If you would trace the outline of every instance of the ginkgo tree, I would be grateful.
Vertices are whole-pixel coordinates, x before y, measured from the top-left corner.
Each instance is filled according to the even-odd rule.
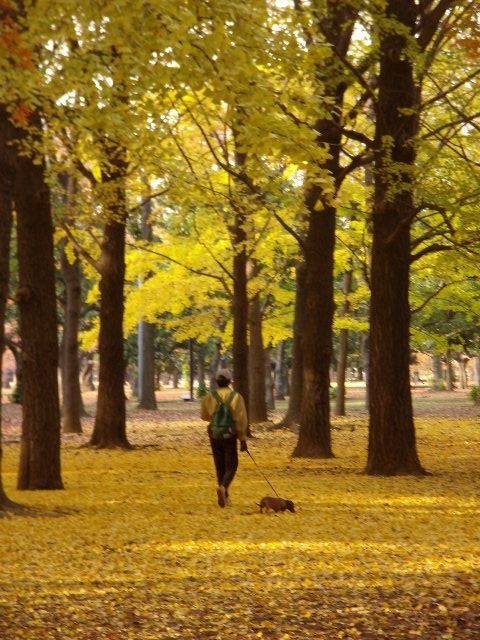
[[[0,87],[0,113],[1,127],[0,152],[3,199],[2,216],[10,216],[13,206],[15,210],[18,265],[18,285],[16,300],[19,310],[23,368],[22,380],[24,401],[22,443],[17,486],[21,489],[59,489],[63,487],[60,465],[60,414],[57,376],[58,358],[56,324],[55,278],[53,254],[53,227],[50,195],[47,180],[47,165],[42,140],[41,87],[37,53],[34,45],[30,42],[24,22],[25,8],[22,2],[3,2],[0,6]]]

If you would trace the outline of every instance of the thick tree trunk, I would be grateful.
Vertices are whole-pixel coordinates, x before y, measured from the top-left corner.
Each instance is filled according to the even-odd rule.
[[[125,378],[125,363],[123,347],[123,292],[125,268],[124,254],[125,248],[125,224],[124,217],[118,220],[112,219],[105,224],[102,246],[100,290],[101,299],[100,308],[100,327],[98,348],[99,358],[99,375],[97,411],[90,445],[99,448],[112,448],[117,447],[130,448],[126,433],[126,413],[124,388]]]
[[[61,260],[61,268],[65,286],[65,306],[64,329],[62,344],[63,355],[62,360],[63,422],[63,432],[68,433],[82,433],[81,418],[83,411],[83,405],[80,384],[80,359],[78,337],[81,309],[81,278],[79,264],[76,258],[74,263],[70,263],[64,251],[62,249]]]
[[[409,341],[410,314],[409,305],[410,225],[414,217],[412,174],[415,158],[414,141],[417,129],[417,119],[415,115],[417,100],[411,57],[407,53],[406,33],[413,36],[415,24],[415,0],[387,0],[387,17],[395,17],[402,29],[390,29],[381,34],[380,69],[376,127],[376,170],[371,277],[370,330],[370,416],[367,473],[373,475],[424,474],[417,454],[410,388],[409,363],[410,352]]]
[[[348,329],[341,329],[339,336],[339,350],[337,362],[337,389],[335,403],[335,414],[338,416],[346,416],[345,405],[346,388],[345,387],[348,356]],[[350,308],[348,297],[351,291],[352,279],[352,271],[350,270],[344,273],[343,290],[345,298],[343,305],[342,314],[344,316],[348,315]]]
[[[23,365],[23,425],[18,482],[18,489],[63,489],[60,468],[60,412],[58,386],[58,351],[54,260],[53,255],[53,229],[51,215],[49,191],[45,181],[43,164],[36,162],[20,154],[17,158],[14,191],[15,208],[17,215],[17,231],[19,274],[17,299],[20,312],[20,333],[22,341]]]
[[[330,381],[330,364],[332,349],[332,327],[334,306],[333,297],[333,261],[335,218],[335,210],[328,205],[321,213],[314,212],[312,207],[307,241],[306,260],[306,302],[303,329],[302,357],[303,361],[303,389],[300,416],[300,428],[298,441],[293,453],[293,457],[314,457],[325,458],[332,457],[330,421],[330,399],[329,395]],[[312,199],[317,202],[318,195]]]
[[[111,198],[107,205],[109,218],[105,224],[101,248],[100,269],[100,327],[98,347],[99,359],[99,377],[97,410],[90,445],[97,448],[131,448],[126,435],[126,413],[124,385],[125,381],[125,362],[123,345],[124,288],[125,266],[125,246],[127,211],[125,198],[124,181],[126,165],[121,157],[121,150],[115,150],[111,155],[111,161],[114,169],[109,177],[112,189]]]
[[[296,291],[293,330],[292,357],[289,403],[285,417],[278,423],[278,427],[290,427],[299,423],[300,417],[300,413],[303,384],[303,353],[302,348],[306,285],[306,269],[304,263],[298,263],[296,269]]]
[[[308,187],[305,196],[305,203],[308,214],[308,227],[305,245],[306,283],[306,295],[303,334],[303,386],[299,438],[293,453],[294,457],[314,457],[327,458],[332,457],[330,425],[330,364],[332,353],[332,328],[334,308],[333,267],[334,260],[336,208],[322,186],[315,183]],[[324,64],[316,70],[322,87],[322,97],[331,99],[331,117],[317,120],[315,124],[320,147],[328,149],[329,158],[320,168],[329,174],[335,189],[340,187],[340,172],[341,122],[346,85],[343,74],[337,66],[339,58],[346,56],[350,42],[357,10],[347,3],[328,2],[326,13],[320,19],[318,25],[319,34],[325,38],[335,52],[331,64]]]
[[[250,341],[248,353],[249,375],[249,417],[251,423],[258,423],[267,421],[266,391],[265,382],[265,355],[262,336],[262,321],[260,299],[256,294],[249,304],[249,310],[248,314]]]

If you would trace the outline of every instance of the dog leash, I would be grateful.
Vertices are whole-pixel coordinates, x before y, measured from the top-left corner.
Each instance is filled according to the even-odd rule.
[[[260,468],[253,457],[248,448],[247,447],[247,452],[249,456],[263,477],[269,485],[277,497],[280,497],[276,490],[275,489],[266,476]]]

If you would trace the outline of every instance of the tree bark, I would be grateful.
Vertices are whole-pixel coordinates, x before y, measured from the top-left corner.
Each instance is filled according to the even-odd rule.
[[[63,489],[60,466],[60,411],[58,387],[58,350],[55,281],[55,268],[53,254],[53,231],[49,191],[45,180],[43,163],[18,153],[16,160],[16,168],[13,192],[17,217],[18,272],[19,276],[17,299],[20,312],[20,333],[22,342],[23,366],[23,423],[18,483],[18,489]],[[36,127],[41,127],[37,117]]]
[[[275,367],[274,386],[275,400],[284,400],[288,392],[288,372],[285,360],[285,341],[283,340],[278,343],[276,351]]]
[[[433,384],[433,389],[440,389],[444,384],[444,379],[442,373],[442,363],[441,356],[435,353],[432,357]]]
[[[246,406],[248,416],[250,417],[249,399],[248,356],[248,303],[247,280],[247,265],[248,261],[247,252],[246,214],[241,197],[243,186],[240,182],[237,186],[238,191],[237,200],[234,206],[234,220],[230,230],[231,234],[234,253],[233,258],[233,295],[232,306],[233,328],[233,344],[232,348],[233,362],[233,383],[236,390],[243,396]],[[235,149],[235,165],[244,171],[246,163],[246,154]],[[234,129],[234,138],[236,137]]]
[[[286,415],[277,426],[280,427],[290,427],[298,423],[300,418],[300,412],[303,384],[303,358],[302,354],[303,330],[305,303],[306,275],[305,263],[298,263],[296,267],[296,291],[293,330],[292,357],[290,389],[289,403]]]
[[[125,361],[123,347],[124,284],[125,270],[125,249],[127,210],[124,181],[126,170],[126,162],[123,157],[123,150],[117,148],[109,151],[112,168],[108,178],[111,188],[110,198],[106,205],[108,217],[104,227],[99,268],[100,274],[100,326],[98,347],[99,359],[99,377],[97,410],[90,445],[97,448],[132,448],[126,436],[126,413],[124,385],[125,381]]]
[[[328,458],[333,456],[331,445],[330,414],[330,363],[332,351],[332,327],[334,306],[333,299],[333,255],[334,245],[335,211],[330,205],[321,212],[311,213],[307,242],[306,259],[306,300],[302,349],[303,373],[303,389],[300,414],[300,428],[298,441],[293,453],[294,457]]]
[[[275,390],[274,379],[271,360],[271,346],[267,346],[264,351],[265,375],[265,399],[267,410],[267,420],[268,418],[268,411],[272,411],[275,410]]]
[[[154,324],[141,320],[139,328],[139,334],[138,345],[139,357],[138,368],[139,382],[138,386],[139,408],[150,410],[157,410],[157,404],[155,390],[155,336],[156,328]],[[153,232],[150,220],[152,212],[151,200],[147,200],[149,201],[142,207],[141,234],[143,240],[150,242],[153,240]]]
[[[139,402],[138,404],[139,408],[150,410],[157,410],[157,403],[155,393],[155,334],[156,328],[152,323],[141,321],[139,324],[139,355],[141,353],[139,360]]]
[[[265,375],[265,353],[263,345],[262,332],[262,321],[260,300],[257,293],[250,302],[248,316],[250,340],[248,353],[249,373],[249,390],[250,394],[249,399],[249,418],[252,423],[266,422],[267,418]]]
[[[78,337],[81,309],[81,279],[79,263],[76,257],[74,263],[70,263],[62,248],[61,259],[61,270],[65,285],[65,304],[64,331],[62,343],[63,356],[62,361],[63,419],[63,432],[68,433],[82,433],[81,416],[83,412],[83,405],[80,384],[80,359]]]
[[[244,216],[237,216],[237,221],[235,227],[235,235],[238,242],[233,261],[233,299],[232,303],[233,325],[233,371],[234,387],[243,397],[247,406],[247,413],[249,411],[248,349],[247,338],[247,329],[248,307],[246,270],[247,266],[247,258],[245,244],[245,233],[243,229]]]
[[[330,364],[332,353],[332,330],[334,307],[333,269],[334,259],[336,209],[320,185],[314,183],[306,190],[305,203],[308,214],[308,229],[305,243],[306,289],[305,311],[303,332],[303,389],[300,416],[300,428],[298,441],[293,453],[293,457],[306,457],[327,458],[332,457],[330,419]],[[322,84],[322,97],[331,99],[331,117],[317,120],[314,127],[318,134],[318,145],[328,149],[329,157],[320,168],[327,171],[334,185],[338,189],[340,170],[341,124],[344,96],[347,87],[343,74],[337,64],[337,56],[342,59],[347,54],[357,10],[346,3],[328,2],[324,16],[319,17],[318,28],[320,36],[325,38],[335,52],[335,57],[330,63],[317,69],[318,77]]]
[[[345,387],[348,353],[348,329],[341,329],[339,337],[339,350],[337,362],[337,389],[335,403],[335,414],[338,416],[346,416],[345,405],[345,401],[346,391]],[[348,315],[350,308],[348,297],[351,291],[352,277],[352,270],[345,271],[343,283],[343,291],[345,298],[341,315],[344,316]]]
[[[409,306],[410,225],[414,218],[413,183],[412,175],[415,159],[414,143],[417,130],[417,95],[411,58],[407,51],[407,34],[414,37],[416,10],[414,0],[388,0],[386,10],[388,19],[394,18],[402,28],[385,30],[380,34],[380,68],[376,125],[376,174],[373,215],[373,236],[371,272],[369,404],[370,414],[367,473],[373,475],[424,474],[417,454],[410,388],[409,363],[410,352],[409,341],[410,312]]]

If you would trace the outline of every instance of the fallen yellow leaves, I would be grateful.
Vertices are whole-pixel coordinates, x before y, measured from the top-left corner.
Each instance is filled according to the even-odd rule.
[[[149,445],[131,452],[82,450],[71,444],[63,448],[64,492],[15,492],[14,487],[19,445],[6,446],[4,483],[10,497],[35,509],[32,514],[0,520],[2,559],[0,571],[0,639],[5,640],[174,640],[239,640],[364,639],[476,640],[480,637],[478,425],[464,421],[451,424],[421,422],[421,458],[433,475],[422,478],[370,478],[359,473],[366,440],[366,429],[334,431],[336,459],[321,461],[289,459],[295,438],[290,432],[260,432],[250,445],[255,458],[280,492],[295,500],[297,514],[261,515],[256,504],[268,488],[248,457],[240,457],[240,468],[232,489],[233,507],[220,510],[216,504],[213,466],[202,427],[181,420],[167,424],[134,427],[151,431]]]

